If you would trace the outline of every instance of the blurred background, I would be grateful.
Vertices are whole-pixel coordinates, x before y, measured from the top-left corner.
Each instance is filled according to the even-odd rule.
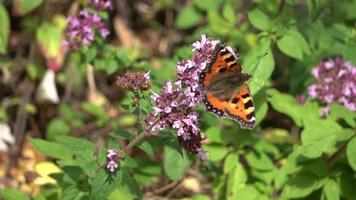
[[[356,111],[356,22],[356,0],[346,0],[158,0],[0,0],[0,197],[6,199],[197,199],[356,199],[356,142],[355,137]],[[207,161],[202,161],[184,151],[180,150],[175,130],[166,130],[157,137],[149,137],[143,147],[131,149],[122,165],[127,171],[123,172],[126,181],[115,184],[97,179],[101,164],[105,163],[105,150],[112,147],[119,149],[128,144],[127,134],[136,135],[142,128],[132,100],[134,95],[116,85],[116,77],[128,71],[151,72],[151,90],[143,95],[140,103],[146,117],[152,110],[153,104],[149,97],[151,91],[159,93],[164,83],[177,80],[176,66],[179,61],[193,58],[192,43],[201,39],[202,34],[226,43],[236,51],[244,71],[253,76],[248,83],[254,96],[257,122],[254,130],[243,130],[232,120],[220,119],[204,110],[204,106],[198,106],[200,128],[204,137],[203,147],[207,153]],[[62,139],[68,136],[84,139],[77,142],[79,149],[90,143],[89,154],[78,153],[73,144]]]

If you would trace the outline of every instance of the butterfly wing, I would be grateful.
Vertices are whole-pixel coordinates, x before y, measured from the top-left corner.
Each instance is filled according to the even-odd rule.
[[[219,43],[215,48],[212,57],[211,61],[205,70],[201,75],[200,78],[201,85],[205,91],[205,93],[203,101],[206,107],[207,111],[211,112],[221,117],[226,117],[234,120],[240,124],[241,128],[253,128],[255,121],[255,109],[252,97],[249,89],[247,85],[243,83],[238,87],[226,86],[229,84],[222,84],[221,86],[223,91],[225,91],[225,96],[228,96],[228,98],[222,98],[219,92],[212,93],[211,90],[206,90],[207,88],[211,88],[212,83],[219,77],[224,78],[224,74],[231,73],[241,73],[241,65],[237,62],[236,58],[233,53],[229,50],[222,44]],[[215,86],[218,84],[214,83],[213,85]]]

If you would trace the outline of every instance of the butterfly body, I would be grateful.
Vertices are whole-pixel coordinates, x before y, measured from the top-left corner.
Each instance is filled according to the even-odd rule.
[[[207,110],[221,117],[224,117],[232,119],[239,123],[241,128],[253,128],[255,121],[255,109],[252,97],[249,89],[245,82],[250,78],[250,75],[241,72],[241,65],[238,63],[234,54],[221,43],[218,43],[213,51],[211,59],[205,70],[200,76],[200,81],[204,94],[204,98],[203,100]]]

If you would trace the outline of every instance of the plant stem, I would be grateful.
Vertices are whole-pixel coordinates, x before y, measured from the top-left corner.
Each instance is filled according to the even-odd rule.
[[[157,120],[146,129],[145,129],[132,140],[129,143],[129,144],[122,150],[126,153],[137,144],[143,139],[147,136],[153,135],[153,134],[157,132],[152,132],[151,128],[152,129],[159,121],[160,120]]]

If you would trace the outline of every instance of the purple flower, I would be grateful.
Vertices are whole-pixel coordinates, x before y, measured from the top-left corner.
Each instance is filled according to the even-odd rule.
[[[141,72],[126,72],[124,75],[120,76],[117,77],[116,85],[124,89],[133,91],[134,92],[144,91],[149,89],[150,87],[150,72],[145,73]]]
[[[312,75],[317,79],[313,84],[309,86],[308,91],[308,95],[312,98],[319,98],[322,103],[330,104],[331,103],[339,103],[343,105],[347,108],[352,111],[356,111],[356,66],[354,66],[349,62],[344,61],[342,58],[337,57],[337,58],[324,61],[320,62],[312,71]]]
[[[328,107],[323,107],[325,108],[322,108],[320,115],[323,117],[327,117],[329,115],[330,111]]]
[[[67,39],[61,44],[68,46],[70,50],[73,50],[83,46],[91,44],[94,40],[97,33],[99,33],[104,39],[108,36],[110,32],[105,26],[103,21],[96,12],[92,13],[85,9],[80,12],[79,17],[69,17],[68,20]]]
[[[107,165],[106,167],[109,171],[114,172],[117,168],[118,170],[119,165],[119,161],[123,156],[122,157],[122,153],[119,152],[114,148],[107,150],[107,156],[106,154],[107,160]]]
[[[298,95],[295,97],[298,102],[300,105],[304,105],[306,100],[304,95]]]
[[[102,11],[107,10],[112,8],[112,0],[89,0],[89,1],[88,5],[96,10],[100,10]]]
[[[177,73],[178,81],[174,82],[167,82],[159,94],[152,94],[151,98],[156,106],[153,107],[153,111],[146,120],[147,124],[152,127],[152,131],[162,131],[160,130],[171,128],[176,130],[179,144],[190,153],[196,154],[200,159],[205,160],[206,156],[202,146],[202,141],[205,139],[201,136],[201,132],[199,125],[198,114],[192,110],[202,102],[202,89],[199,83],[199,75],[206,67],[209,61],[209,59],[215,46],[220,41],[214,40],[210,40],[204,35],[202,35],[200,40],[193,43],[193,50],[194,54],[191,59],[182,61],[177,64]]]

